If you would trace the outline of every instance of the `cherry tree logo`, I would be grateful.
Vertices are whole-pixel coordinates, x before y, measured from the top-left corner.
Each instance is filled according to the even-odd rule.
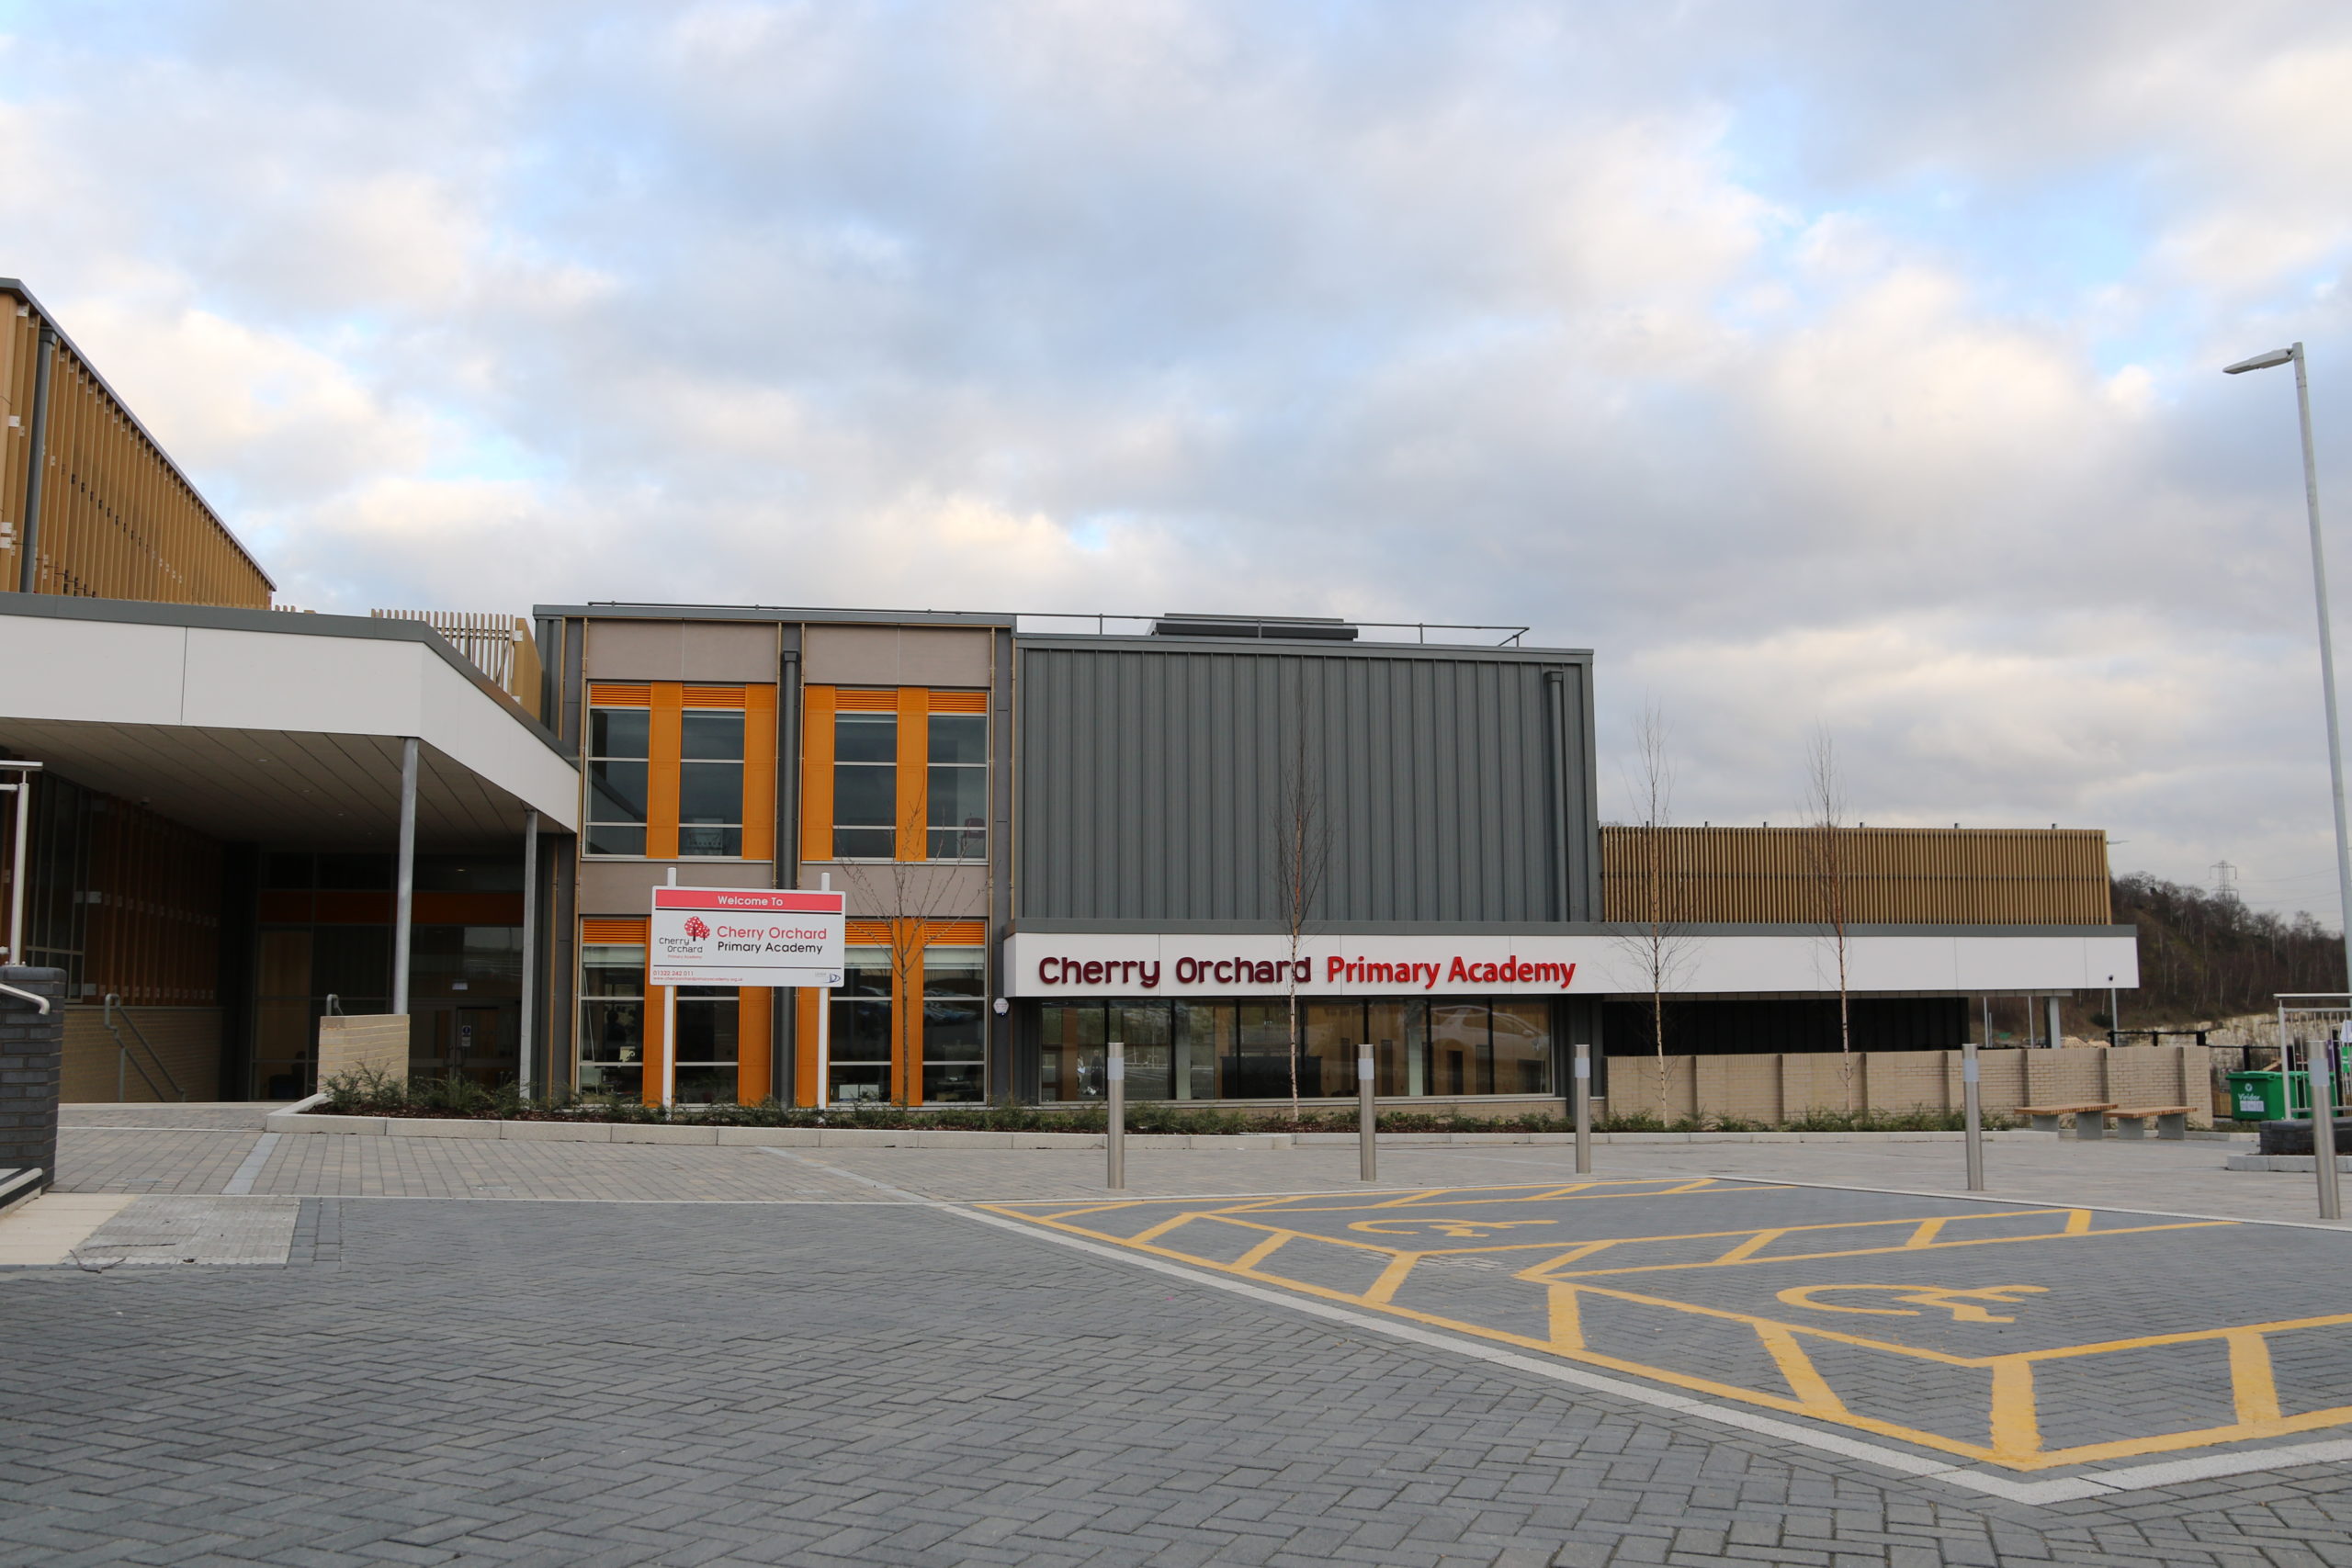
[[[689,916],[683,928],[686,935],[691,939],[698,942],[707,939],[710,934],[710,929],[699,916]]]

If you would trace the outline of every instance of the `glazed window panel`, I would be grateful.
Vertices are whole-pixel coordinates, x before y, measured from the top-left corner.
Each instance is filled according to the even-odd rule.
[[[980,949],[927,948],[923,957],[922,1094],[925,1102],[978,1102],[985,1099],[986,955]]]
[[[898,803],[897,778],[898,722],[896,714],[874,712],[838,713],[835,719],[834,805],[834,854],[837,859],[892,860],[896,853]]]
[[[894,988],[891,957],[886,949],[851,949],[846,952],[842,986],[832,990],[830,1018],[828,1101],[881,1102],[890,1098],[892,1004]]]
[[[1499,1000],[1492,1006],[1492,1092],[1501,1094],[1540,1094],[1552,1092],[1554,1052],[1549,1005],[1542,1000]]]
[[[583,944],[578,1072],[578,1085],[582,1094],[635,1100],[641,1097],[644,1051],[644,948],[635,944]]]
[[[589,787],[585,852],[590,854],[640,856],[645,853],[649,770],[650,715],[644,708],[594,708],[590,715]]]
[[[674,1001],[675,1038],[674,1092],[678,1103],[726,1103],[737,1099],[739,1049],[740,992],[731,987],[680,987]]]
[[[987,857],[988,761],[988,718],[982,715],[932,714],[928,722],[928,764],[926,776],[928,858],[936,861],[984,861]]]
[[[744,714],[731,711],[687,710],[681,716],[682,730],[679,806],[679,852],[682,857],[741,857],[742,851],[744,767]]]

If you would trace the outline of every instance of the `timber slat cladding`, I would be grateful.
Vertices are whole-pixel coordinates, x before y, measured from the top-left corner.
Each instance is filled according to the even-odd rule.
[[[217,515],[61,333],[50,347],[49,399],[34,591],[70,595],[251,608],[268,608],[272,584]],[[0,589],[19,588],[34,432],[34,388],[41,352],[40,314],[26,299],[0,290],[0,412],[9,422],[0,433]]]
[[[2111,920],[2105,834],[2100,830],[2030,829],[1661,828],[1602,826],[1604,919],[1614,921],[1817,923],[1833,919],[1833,903],[1842,902],[1844,921],[1860,924],[2106,925]],[[1833,869],[1843,898],[1830,890]]]

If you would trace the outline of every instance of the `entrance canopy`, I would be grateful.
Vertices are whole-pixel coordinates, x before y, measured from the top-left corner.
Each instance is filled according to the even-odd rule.
[[[512,844],[528,809],[549,829],[576,832],[581,810],[577,768],[548,732],[424,624],[405,621],[0,592],[0,746],[86,786],[130,800],[217,840],[319,848],[387,842],[398,834],[402,739],[419,739],[418,844],[431,851]]]

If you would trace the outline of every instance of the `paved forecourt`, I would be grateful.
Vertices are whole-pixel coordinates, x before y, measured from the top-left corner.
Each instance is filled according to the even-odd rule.
[[[988,1211],[1052,1231],[1314,1298],[2023,1472],[2297,1437],[2352,1425],[2352,1303],[2342,1284],[2352,1239],[2267,1226],[1689,1178],[1648,1178],[1254,1199],[989,1203]]]

